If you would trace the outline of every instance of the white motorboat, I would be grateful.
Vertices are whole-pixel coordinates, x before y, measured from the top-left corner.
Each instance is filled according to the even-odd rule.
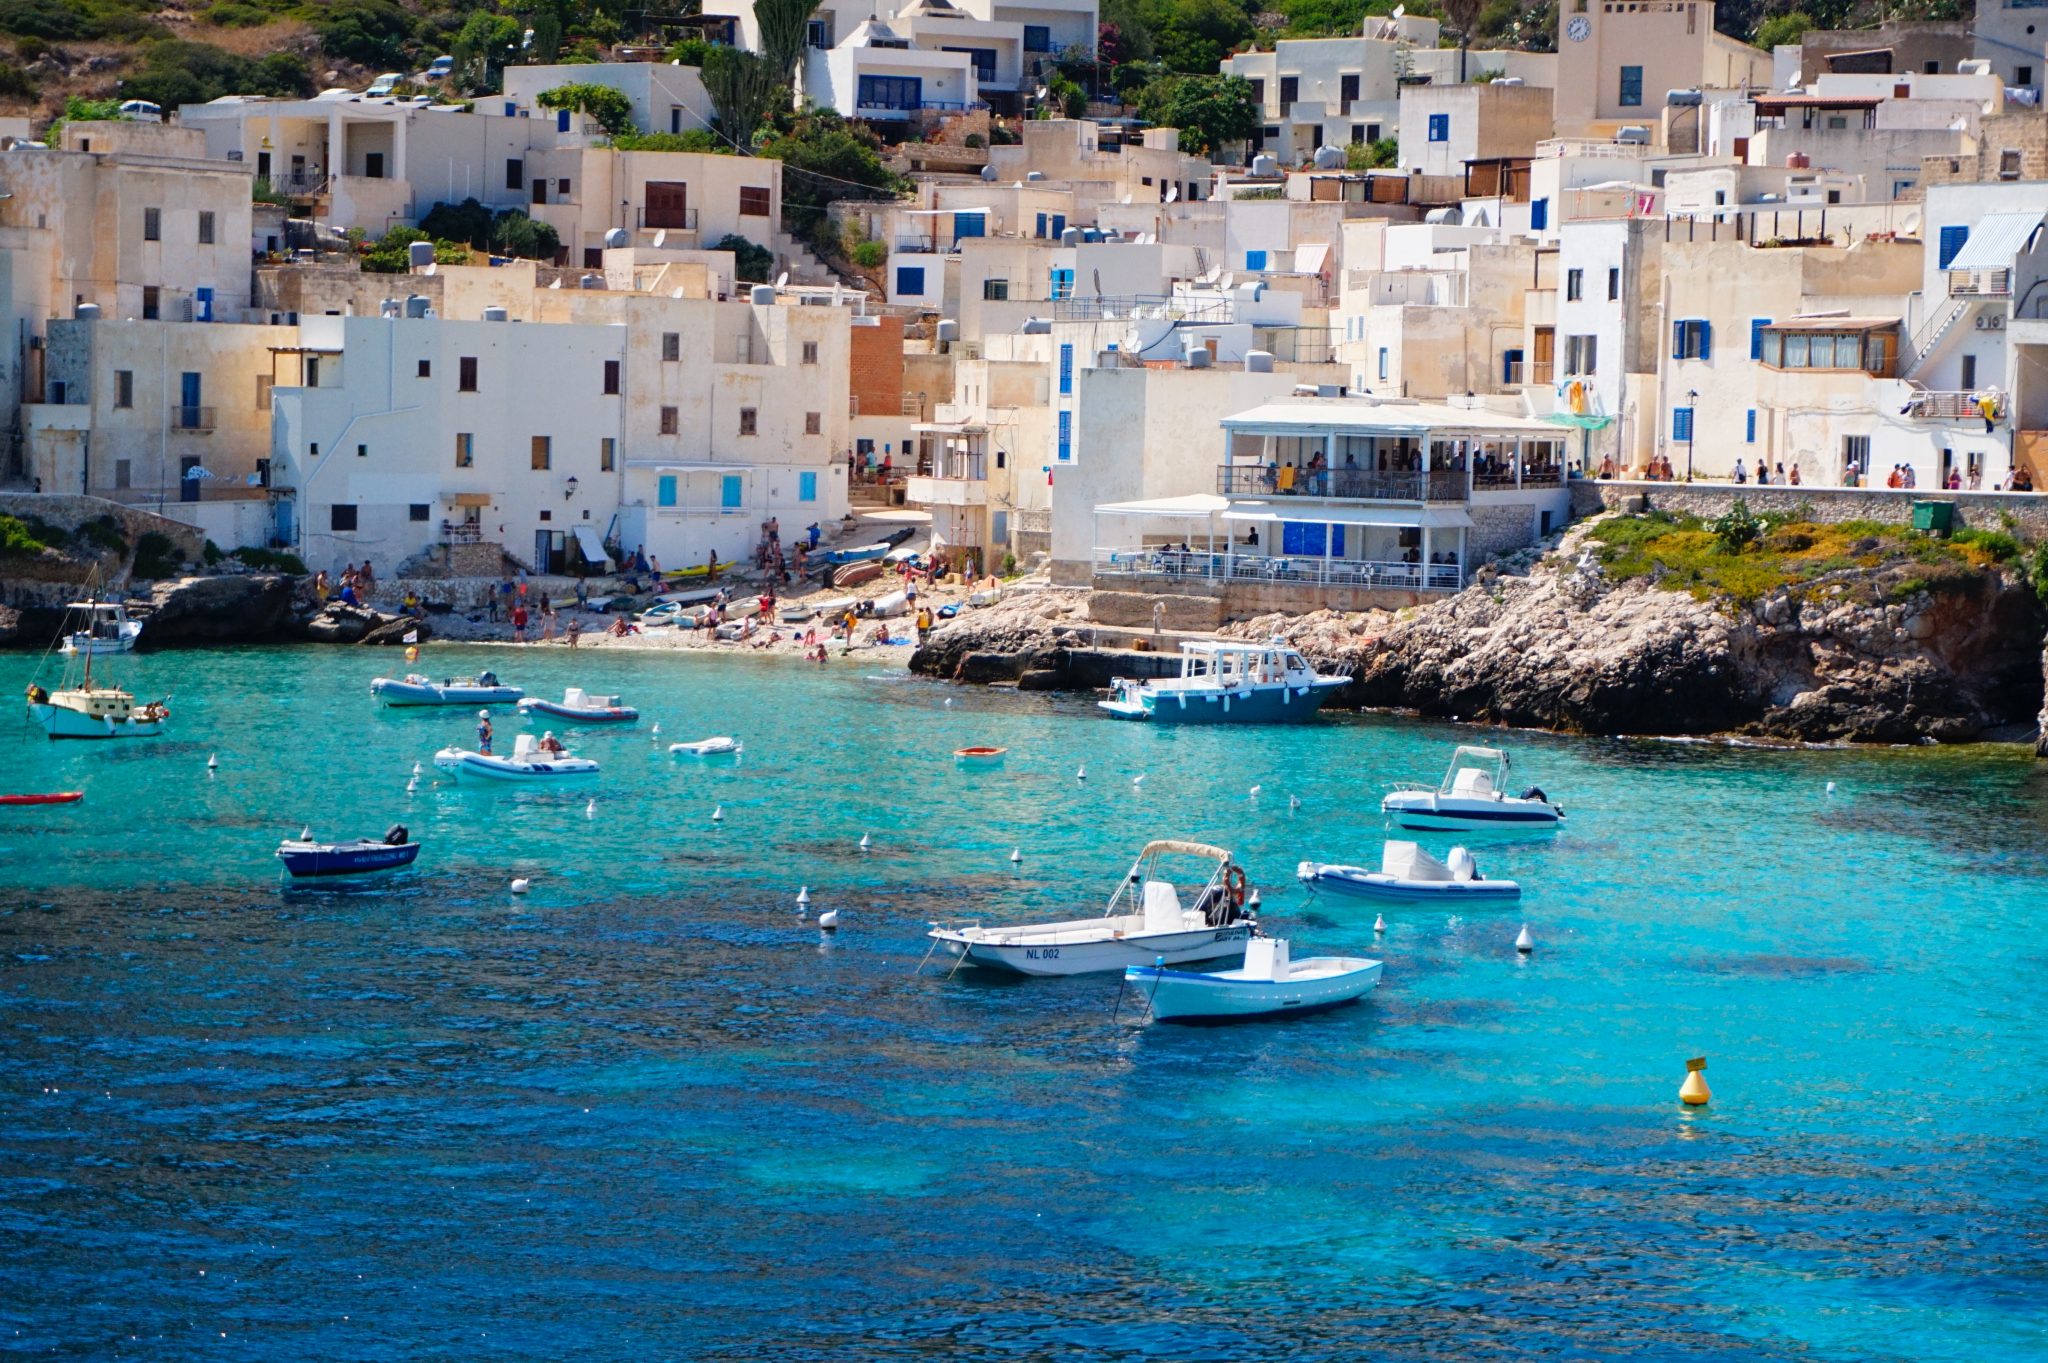
[[[1099,917],[1027,925],[989,926],[980,923],[932,924],[933,953],[941,949],[963,963],[1029,975],[1068,975],[1115,970],[1162,961],[1173,964],[1237,957],[1254,929],[1254,921],[1244,914],[1247,878],[1227,850],[1195,842],[1164,840],[1147,843]],[[1189,882],[1191,897],[1185,901],[1162,863],[1173,857],[1192,858],[1206,866],[1205,879]]]
[[[1255,937],[1246,945],[1244,964],[1240,968],[1215,972],[1179,971],[1157,964],[1126,968],[1125,983],[1144,997],[1155,1021],[1224,1021],[1317,1011],[1353,1002],[1378,985],[1383,962],[1364,958],[1314,957],[1292,962],[1287,939]]]
[[[743,744],[736,738],[728,736],[716,736],[698,740],[670,744],[669,751],[672,755],[686,755],[702,757],[737,755],[743,751]]]
[[[574,756],[565,750],[544,751],[535,735],[523,733],[516,737],[512,754],[508,757],[451,747],[440,750],[433,759],[436,767],[455,775],[509,781],[546,781],[591,776],[600,772],[599,764],[591,759]]]
[[[1565,816],[1562,806],[1552,803],[1540,788],[1530,787],[1518,796],[1505,793],[1512,761],[1504,750],[1477,746],[1459,746],[1439,787],[1408,783],[1394,785],[1380,806],[1400,828],[1423,831],[1453,831],[1554,829]]]
[[[1296,722],[1311,719],[1330,696],[1351,680],[1347,675],[1319,674],[1293,649],[1277,638],[1266,645],[1213,640],[1183,642],[1180,676],[1140,680],[1113,678],[1111,699],[1099,702],[1099,707],[1119,718],[1186,724]]]
[[[79,627],[64,635],[60,650],[64,654],[105,654],[127,652],[133,649],[143,629],[143,623],[128,619],[124,604],[117,602],[86,601],[69,603],[66,610],[77,614]]]
[[[1302,861],[1297,870],[1298,879],[1313,890],[1378,901],[1449,901],[1463,904],[1519,900],[1522,890],[1516,881],[1482,877],[1471,853],[1463,847],[1453,848],[1446,859],[1438,860],[1413,842],[1388,840],[1383,846],[1381,870],[1373,871],[1357,866]]]
[[[133,694],[117,685],[104,664],[95,676],[94,659],[100,650],[90,647],[69,654],[62,679],[54,692],[32,682],[27,691],[28,716],[43,727],[49,738],[88,740],[159,736],[169,716],[165,701],[138,702]],[[98,612],[98,601],[89,601],[70,608],[81,613],[80,622],[88,632]]]
[[[899,590],[874,599],[870,612],[872,618],[890,618],[907,613],[909,609],[909,598],[907,592]]]
[[[517,708],[523,714],[538,713],[583,724],[629,724],[637,722],[640,713],[635,708],[622,705],[619,697],[590,694],[579,688],[566,688],[564,698],[560,703],[532,696],[518,699]]]
[[[447,679],[437,682],[422,674],[410,674],[403,678],[374,678],[370,685],[371,694],[388,707],[417,707],[455,705],[468,706],[513,703],[525,696],[522,688],[501,684],[492,672],[485,671],[473,678]]]

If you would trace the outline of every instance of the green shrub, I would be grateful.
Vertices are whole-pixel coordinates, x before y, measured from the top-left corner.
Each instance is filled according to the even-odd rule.
[[[703,154],[735,154],[733,148],[709,130],[693,129],[679,133],[619,133],[612,137],[613,148],[624,151],[654,151],[691,152]]]
[[[144,534],[138,541],[132,569],[132,576],[144,579],[160,579],[178,575],[183,569],[183,561],[175,557],[175,547],[168,537],[158,532],[151,531]]]
[[[232,28],[248,28],[261,27],[271,22],[273,16],[260,8],[234,0],[224,0],[208,8],[203,15],[205,21],[217,27]]]
[[[987,145],[987,139],[977,133],[970,133],[963,140],[963,145],[969,149],[985,149]]]
[[[17,557],[31,557],[39,555],[50,547],[48,541],[40,537],[30,523],[7,514],[0,514],[0,556]]]
[[[2038,598],[2048,603],[2048,539],[2035,546],[2025,561],[2025,570],[2028,582]]]
[[[127,540],[118,522],[112,516],[104,515],[80,525],[77,532],[78,537],[102,550],[117,553],[126,552]]]
[[[207,539],[204,543],[202,551],[203,562],[209,567],[217,566],[224,559],[224,554],[220,549],[211,539]]]
[[[854,245],[850,254],[854,264],[863,269],[874,269],[882,267],[887,261],[888,249],[885,243],[877,240],[864,240]]]
[[[734,252],[736,265],[736,277],[740,282],[755,283],[767,283],[774,268],[774,258],[771,251],[735,234],[727,234],[714,244],[711,249]]]
[[[39,88],[33,76],[19,66],[0,64],[0,100],[4,100],[25,103],[33,102],[39,95]]]
[[[255,546],[242,546],[233,552],[232,557],[251,569],[262,571],[274,571],[303,577],[307,570],[302,560],[292,553]]]
[[[1744,500],[1737,498],[1728,511],[1710,523],[1710,529],[1724,553],[1738,554],[1762,538],[1765,528],[1764,523],[1752,513]]]
[[[2023,547],[2015,536],[2009,532],[1964,529],[1956,531],[1949,537],[1950,544],[1958,547],[1975,549],[1991,562],[2008,563],[2019,561],[2023,553]]]

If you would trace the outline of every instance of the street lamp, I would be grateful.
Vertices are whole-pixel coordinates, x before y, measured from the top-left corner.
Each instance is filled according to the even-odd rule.
[[[1698,394],[1696,390],[1687,390],[1688,406],[1687,441],[1688,446],[1686,482],[1693,482],[1693,454],[1696,441],[1696,425],[1697,415],[1696,406]]]
[[[573,497],[579,488],[579,481],[576,476],[572,475],[567,478],[565,485],[565,502]]]

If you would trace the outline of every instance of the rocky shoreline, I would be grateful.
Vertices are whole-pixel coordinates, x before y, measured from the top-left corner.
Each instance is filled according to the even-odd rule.
[[[1891,743],[2034,739],[2044,721],[2044,611],[2018,572],[1999,566],[1918,577],[1905,567],[1851,568],[1744,602],[1670,589],[1641,578],[1611,581],[1576,529],[1550,554],[1480,571],[1464,593],[1406,612],[1261,617],[1224,627],[1227,637],[1286,639],[1319,667],[1354,677],[1335,704],[1566,732],[1660,736],[1732,735],[1800,743]],[[1040,689],[1086,689],[1105,685],[1109,674],[1149,675],[1166,660],[1150,652],[1096,647],[1083,598],[1040,593],[950,622],[911,658],[911,668],[927,675]]]
[[[256,573],[178,578],[152,583],[147,599],[128,599],[129,614],[146,625],[137,647],[148,650],[236,643],[310,642],[400,644],[405,634],[415,632],[422,641],[432,635],[431,622],[333,602],[317,608],[303,579],[281,574]],[[0,647],[40,650],[52,644],[64,624],[64,602],[81,589],[72,586],[62,592],[37,594],[50,599],[0,607]]]

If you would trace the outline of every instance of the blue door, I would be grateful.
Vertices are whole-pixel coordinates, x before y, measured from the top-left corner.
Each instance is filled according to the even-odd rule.
[[[657,503],[659,507],[669,508],[677,506],[677,479],[675,475],[661,475],[658,480]]]
[[[293,502],[288,498],[279,497],[274,503],[275,514],[274,533],[276,546],[287,547],[293,543]]]
[[[817,501],[817,490],[818,476],[816,472],[806,471],[799,474],[799,501],[808,503]]]
[[[180,428],[197,429],[202,425],[200,412],[201,398],[201,375],[196,372],[182,372],[180,378],[180,410],[177,424]]]
[[[1324,557],[1326,549],[1332,557],[1341,557],[1344,553],[1344,530],[1342,525],[1328,526],[1322,523],[1298,522],[1282,522],[1282,553],[1289,556]]]
[[[740,509],[743,504],[743,480],[740,474],[727,474],[722,476],[722,494],[721,505],[723,509],[728,511]]]

